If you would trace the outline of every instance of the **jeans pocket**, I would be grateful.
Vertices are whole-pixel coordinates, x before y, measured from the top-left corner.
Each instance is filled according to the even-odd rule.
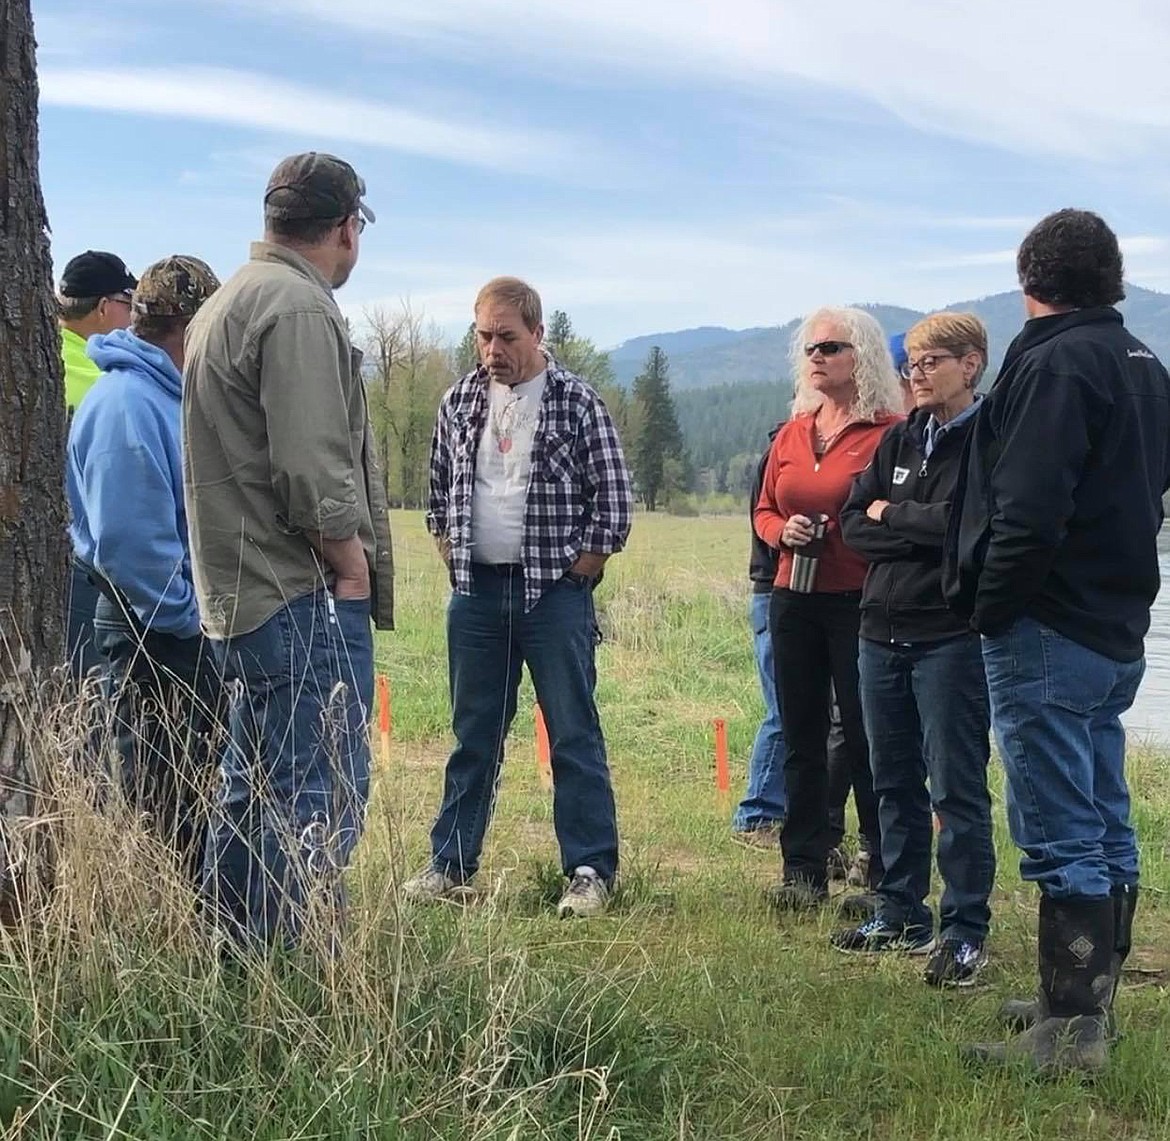
[[[1116,684],[1118,665],[1103,656],[1066,638],[1052,629],[1041,627],[1039,633],[1043,673],[1043,691],[1045,703],[1079,715],[1092,713],[1104,705],[1111,695]]]
[[[265,679],[272,681],[285,681],[293,675],[292,655],[294,642],[293,621],[289,606],[285,604],[256,630],[232,638],[226,644],[226,655],[229,668],[238,676],[249,682]]]

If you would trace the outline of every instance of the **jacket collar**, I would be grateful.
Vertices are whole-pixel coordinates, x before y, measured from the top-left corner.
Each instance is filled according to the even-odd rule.
[[[907,416],[907,434],[920,450],[924,450],[926,431],[933,415],[929,410],[915,407]],[[940,430],[944,436],[976,415],[979,405],[984,398],[982,393],[976,392],[974,402],[945,425],[940,425]]]
[[[288,247],[264,241],[256,241],[250,245],[250,260],[256,262],[275,262],[286,266],[312,281],[332,297],[334,289],[318,268],[302,255]]]
[[[1023,353],[1073,328],[1091,324],[1108,323],[1123,324],[1123,315],[1113,306],[1101,306],[1074,310],[1070,312],[1029,319],[1008,348],[1000,373],[1001,378],[1008,368]]]

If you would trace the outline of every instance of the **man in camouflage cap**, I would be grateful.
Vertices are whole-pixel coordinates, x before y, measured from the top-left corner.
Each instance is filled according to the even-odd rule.
[[[313,919],[340,914],[343,870],[363,829],[370,780],[368,717],[373,698],[373,618],[381,629],[392,625],[393,571],[385,488],[370,430],[361,360],[332,292],[346,282],[358,259],[362,231],[375,217],[363,200],[364,184],[351,165],[334,156],[311,151],[279,162],[264,193],[265,240],[252,245],[250,259],[198,315],[188,332],[183,408],[186,499],[190,510],[194,577],[205,628],[225,669],[243,682],[233,694],[232,747],[225,756],[220,805],[208,845],[205,883],[214,915],[230,938],[263,944],[299,942]],[[321,946],[330,946],[333,928],[315,929]]]
[[[86,350],[102,372],[70,425],[67,472],[74,549],[100,592],[94,623],[96,646],[107,662],[107,686],[113,704],[123,789],[136,814],[144,814],[157,835],[173,849],[179,869],[197,884],[206,829],[203,791],[219,757],[222,687],[202,635],[191,570],[180,456],[180,417],[184,335],[191,318],[220,285],[207,263],[188,255],[172,255],[146,268],[134,294],[131,328],[91,337]]]

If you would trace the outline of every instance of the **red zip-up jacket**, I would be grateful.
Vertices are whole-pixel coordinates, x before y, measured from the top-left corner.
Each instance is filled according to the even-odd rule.
[[[814,413],[796,415],[779,430],[769,454],[760,495],[754,514],[754,528],[760,539],[781,552],[774,586],[788,588],[790,581],[793,551],[780,541],[785,524],[791,516],[821,513],[829,517],[825,543],[817,570],[816,589],[817,593],[839,593],[862,590],[868,563],[843,543],[838,515],[849,494],[854,478],[869,465],[879,442],[890,425],[904,418],[892,413],[879,414],[873,421],[853,421],[834,439],[819,463],[813,451]]]

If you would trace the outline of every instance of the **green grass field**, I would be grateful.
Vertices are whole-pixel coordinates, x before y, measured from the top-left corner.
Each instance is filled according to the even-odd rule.
[[[1146,877],[1134,951],[1118,1006],[1123,1035],[1108,1076],[1092,1087],[966,1067],[957,1046],[992,1034],[999,999],[1032,988],[1035,896],[1020,883],[996,791],[1000,867],[987,981],[971,993],[934,993],[920,981],[921,961],[843,956],[826,946],[835,916],[776,918],[760,899],[779,859],[734,845],[727,826],[733,805],[715,793],[712,719],[727,719],[735,801],[760,709],[747,627],[746,520],[639,516],[629,550],[613,562],[598,597],[603,627],[599,695],[616,787],[624,847],[622,885],[610,915],[587,923],[558,923],[551,911],[560,887],[549,794],[541,785],[534,757],[531,689],[523,691],[476,905],[401,911],[394,885],[424,862],[448,741],[444,634],[445,580],[417,514],[395,514],[400,629],[379,641],[379,668],[390,676],[395,731],[388,764],[379,756],[375,798],[352,884],[353,908],[345,948],[333,959],[304,954],[242,970],[218,965],[150,841],[87,808],[79,797],[61,806],[60,896],[44,917],[9,935],[0,970],[0,1117],[7,1137],[186,1138],[714,1139],[847,1138],[1170,1138],[1170,1035],[1167,1012],[1170,777],[1163,757],[1137,749],[1130,760]]]

